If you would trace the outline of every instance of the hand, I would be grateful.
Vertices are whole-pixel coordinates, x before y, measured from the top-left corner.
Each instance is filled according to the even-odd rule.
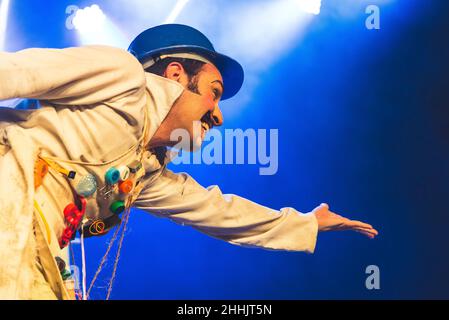
[[[371,225],[358,221],[348,219],[329,211],[329,206],[323,202],[321,205],[317,207],[312,211],[315,215],[318,222],[318,231],[322,232],[327,231],[341,231],[350,230],[355,231],[361,233],[372,239],[379,234]]]

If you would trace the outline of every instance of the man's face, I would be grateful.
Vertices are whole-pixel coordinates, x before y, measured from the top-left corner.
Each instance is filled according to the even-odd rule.
[[[223,91],[223,82],[221,74],[216,67],[210,64],[205,64],[196,76],[190,80],[182,67],[179,63],[174,62],[168,66],[164,76],[180,82],[187,90],[193,92],[187,96],[188,101],[181,103],[175,103],[164,121],[170,123],[171,130],[178,129],[185,129],[189,134],[192,149],[200,146],[208,130],[215,126],[219,126],[223,124],[223,119],[221,111],[218,105]]]

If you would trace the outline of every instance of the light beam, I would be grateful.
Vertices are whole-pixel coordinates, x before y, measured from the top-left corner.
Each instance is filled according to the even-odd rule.
[[[0,6],[0,50],[4,50],[5,41],[7,24],[9,6],[10,0],[2,0]]]

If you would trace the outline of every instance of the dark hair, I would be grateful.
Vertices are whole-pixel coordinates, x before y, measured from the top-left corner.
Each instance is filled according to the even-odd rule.
[[[202,68],[205,63],[201,61],[185,58],[168,57],[158,61],[153,65],[145,69],[145,71],[158,75],[163,76],[164,73],[168,65],[173,62],[177,62],[181,64],[189,78],[189,82],[193,78],[200,72]]]

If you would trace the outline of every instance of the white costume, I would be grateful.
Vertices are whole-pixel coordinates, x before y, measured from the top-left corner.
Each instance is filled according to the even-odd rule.
[[[34,110],[0,108],[0,298],[16,299],[47,298],[70,299],[53,257],[63,256],[58,243],[65,225],[63,211],[67,204],[74,201],[74,194],[66,178],[50,169],[39,189],[34,189],[34,165],[38,155],[61,160],[60,164],[83,174],[90,173],[97,176],[100,190],[105,184],[102,180],[107,167],[125,165],[139,157],[143,166],[139,187],[135,186],[129,200],[132,205],[154,215],[187,225],[213,237],[238,245],[276,250],[314,251],[318,226],[314,214],[302,214],[292,208],[283,208],[277,211],[235,195],[222,194],[218,186],[204,188],[186,173],[175,174],[166,168],[169,157],[159,161],[153,151],[137,147],[142,136],[147,143],[184,89],[179,83],[144,71],[141,65],[129,52],[103,45],[62,49],[30,49],[12,53],[0,53],[0,100],[15,98],[33,98],[39,100],[42,107]],[[86,219],[104,219],[114,215],[97,191],[88,201]],[[34,200],[39,204],[46,221],[42,220],[33,207]]]

